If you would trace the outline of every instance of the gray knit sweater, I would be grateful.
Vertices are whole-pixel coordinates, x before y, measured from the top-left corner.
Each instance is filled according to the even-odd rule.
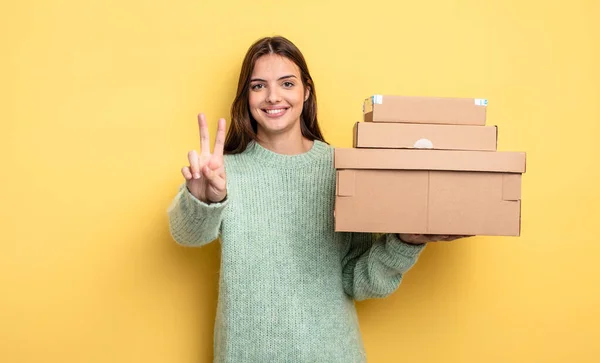
[[[221,257],[219,296],[214,335],[214,362],[257,362],[264,363],[287,362],[362,362],[366,360],[353,300],[385,297],[397,289],[405,272],[414,265],[424,246],[405,244],[392,234],[382,235],[334,232],[335,170],[333,166],[333,147],[316,140],[310,150],[300,155],[280,155],[252,142],[242,154],[225,155],[228,197],[222,203],[206,204],[193,197],[182,184],[168,210],[171,235],[177,243],[187,246],[202,246],[220,237]]]

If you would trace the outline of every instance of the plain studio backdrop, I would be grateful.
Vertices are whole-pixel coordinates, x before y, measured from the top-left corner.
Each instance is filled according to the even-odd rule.
[[[523,175],[522,237],[482,237],[428,246],[399,289],[389,298],[358,303],[358,311],[370,362],[596,362],[600,353],[600,272],[598,235],[600,102],[600,4],[596,1],[379,1],[370,3],[339,1],[118,1],[30,0],[0,5],[0,113],[1,182],[0,195],[0,361],[8,363],[210,362],[219,264],[219,243],[199,249],[179,247],[169,236],[166,210],[182,179],[180,172],[188,150],[199,147],[196,113],[206,112],[213,141],[218,117],[228,117],[243,56],[251,43],[261,36],[280,34],[290,38],[304,53],[316,83],[321,126],[328,141],[338,147],[351,147],[353,123],[360,119],[363,98],[376,94],[488,98],[488,124],[499,126],[498,151],[527,151],[527,173]]]

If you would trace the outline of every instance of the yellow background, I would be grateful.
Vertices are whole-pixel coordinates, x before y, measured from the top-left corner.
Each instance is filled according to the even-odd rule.
[[[499,126],[499,151],[527,151],[527,170],[523,182],[522,238],[485,237],[429,246],[397,292],[387,299],[359,303],[358,309],[370,362],[597,362],[600,355],[600,272],[598,235],[600,104],[600,6],[596,0],[550,1],[387,1],[365,2],[323,1],[115,1],[34,0],[3,3],[0,17],[1,206],[0,213],[0,362],[209,362],[212,354],[212,327],[216,304],[219,250],[217,242],[201,250],[178,247],[168,235],[166,209],[181,180],[180,171],[189,149],[200,148],[195,114],[206,112],[214,135],[217,117],[228,116],[242,58],[249,44],[263,35],[283,34],[296,43],[304,53],[316,83],[320,120],[326,139],[335,146],[350,147],[352,124],[360,118],[362,99],[374,93],[488,98],[488,124]]]

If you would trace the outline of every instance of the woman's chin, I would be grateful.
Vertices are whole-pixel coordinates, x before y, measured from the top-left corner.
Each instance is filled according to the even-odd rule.
[[[267,135],[271,135],[282,134],[294,130],[296,125],[284,119],[264,119],[257,123],[260,130],[263,134]],[[299,120],[296,122],[299,123]],[[300,129],[298,126],[298,130]]]

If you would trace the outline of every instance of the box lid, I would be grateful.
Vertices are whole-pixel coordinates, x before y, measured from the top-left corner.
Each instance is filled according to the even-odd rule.
[[[363,107],[363,120],[369,122],[389,122],[414,123],[470,125],[486,125],[487,100],[479,98],[439,97],[406,96],[402,95],[374,95],[364,100]]]
[[[339,169],[374,169],[407,170],[431,170],[464,171],[503,172],[512,173],[524,173],[526,169],[526,152],[475,151],[445,150],[411,149],[369,149],[347,148],[334,148],[334,168]]]
[[[356,122],[353,129],[353,147],[358,148],[426,149],[451,150],[497,151],[497,126],[463,125],[425,124]]]

